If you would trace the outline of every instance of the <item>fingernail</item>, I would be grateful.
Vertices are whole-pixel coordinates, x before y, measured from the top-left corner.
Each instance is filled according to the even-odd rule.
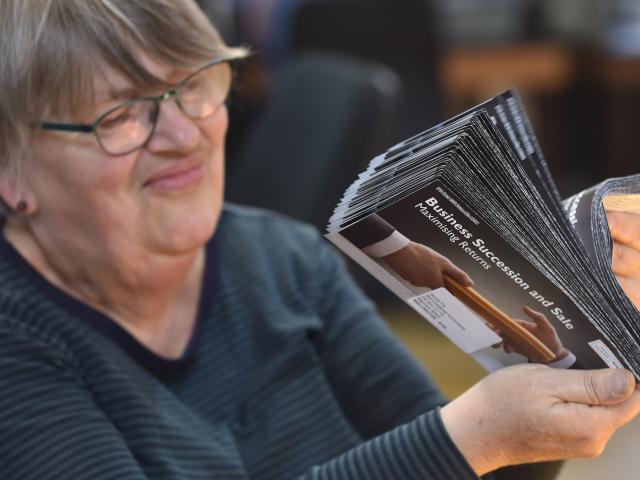
[[[612,390],[616,396],[622,396],[627,394],[628,390],[629,380],[627,375],[623,369],[617,369],[610,374],[610,383]]]

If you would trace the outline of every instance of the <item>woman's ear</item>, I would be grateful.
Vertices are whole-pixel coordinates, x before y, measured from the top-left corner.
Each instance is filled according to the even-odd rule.
[[[2,200],[11,210],[20,215],[33,215],[38,209],[36,198],[25,183],[18,180],[14,174],[2,173],[0,176],[0,196]]]

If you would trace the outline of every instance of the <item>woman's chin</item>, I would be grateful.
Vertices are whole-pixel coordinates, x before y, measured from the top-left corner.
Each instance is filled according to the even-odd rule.
[[[169,254],[179,254],[189,252],[199,248],[208,242],[214,233],[222,210],[222,187],[214,182],[204,182],[199,188],[188,194],[175,197],[151,195],[137,216],[141,221],[142,235],[146,237],[153,246],[154,250]]]
[[[156,230],[155,228],[151,240],[155,247],[154,249],[166,254],[177,255],[188,253],[200,248],[208,242],[214,234],[219,216],[219,209],[209,208],[206,211],[199,215],[195,212],[173,215],[169,218],[165,218]]]

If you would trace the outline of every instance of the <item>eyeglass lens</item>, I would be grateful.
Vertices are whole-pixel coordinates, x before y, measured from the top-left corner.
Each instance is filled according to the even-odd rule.
[[[116,155],[130,152],[146,143],[153,131],[159,112],[159,100],[151,98],[142,98],[132,100],[106,114],[100,121],[96,127],[96,134],[101,145],[108,153]],[[178,87],[176,94],[176,101],[184,114],[194,119],[203,119],[214,114],[226,100],[231,84],[231,69],[227,63],[221,63],[204,69],[187,78],[185,82]]]

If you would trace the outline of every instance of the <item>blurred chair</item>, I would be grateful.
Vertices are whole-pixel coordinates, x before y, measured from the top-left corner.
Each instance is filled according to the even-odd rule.
[[[430,0],[307,0],[301,3],[294,14],[290,50],[299,52],[311,48],[320,48],[352,55],[387,65],[399,75],[403,88],[400,101],[401,116],[393,131],[394,140],[399,141],[442,121],[437,67],[441,49],[437,27],[437,14]]]
[[[397,77],[387,67],[342,56],[323,53],[309,53],[290,59],[276,75],[272,99],[261,116],[254,121],[227,167],[227,187],[226,198],[234,202],[272,209],[323,228],[345,189],[366,166],[373,156],[383,152],[389,145],[389,131],[394,121],[399,85]]]

